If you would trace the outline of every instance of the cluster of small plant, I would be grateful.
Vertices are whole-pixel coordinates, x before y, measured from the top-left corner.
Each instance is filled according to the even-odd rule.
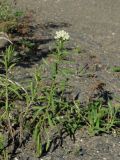
[[[14,68],[17,62],[17,56],[15,53],[14,44],[10,44],[3,53],[1,53],[2,56],[0,61],[0,65],[3,71],[0,75],[0,154],[1,158],[6,160],[10,158],[11,154],[10,153],[9,146],[14,145],[12,146],[18,147],[22,146],[27,139],[32,138],[33,143],[35,147],[36,156],[41,156],[45,151],[48,152],[51,145],[56,134],[61,138],[63,133],[67,133],[72,138],[77,130],[84,127],[88,130],[91,135],[97,135],[103,133],[112,133],[117,134],[117,129],[119,128],[120,120],[120,106],[113,106],[110,101],[106,104],[99,100],[92,101],[86,106],[82,106],[81,103],[77,100],[68,101],[65,95],[66,89],[68,86],[68,77],[63,75],[64,71],[59,66],[60,63],[67,54],[67,50],[65,49],[65,45],[70,37],[68,33],[62,30],[57,32],[55,38],[55,44],[56,48],[54,54],[55,60],[49,67],[51,71],[50,79],[50,83],[46,84],[43,79],[41,66],[37,67],[33,74],[33,78],[29,81],[29,85],[25,87],[21,84],[15,81],[13,77],[14,73]],[[58,80],[59,73],[62,74],[63,80]],[[24,40],[24,45],[30,45],[31,48],[33,46]],[[48,64],[45,60],[42,61]],[[4,15],[5,20],[6,20],[6,16]],[[1,13],[0,18],[3,14]]]
[[[12,29],[16,27],[18,25],[17,21],[18,23],[19,18],[23,16],[23,12],[19,11],[14,11],[12,7],[11,8],[10,4],[8,0],[2,0],[0,3],[0,31],[7,32]]]
[[[119,107],[113,106],[109,103],[106,105],[99,101],[90,102],[90,104],[86,107],[81,106],[80,101],[79,103],[76,99],[69,103],[66,99],[64,95],[66,89],[67,83],[67,79],[58,83],[56,80],[59,72],[59,64],[62,59],[64,52],[64,44],[62,47],[58,45],[62,39],[63,42],[62,35],[57,41],[56,52],[53,54],[56,54],[56,60],[51,68],[51,81],[49,85],[45,85],[41,75],[41,71],[40,67],[36,68],[33,78],[29,83],[30,85],[25,88],[20,84],[12,79],[12,75],[14,67],[16,63],[16,57],[14,54],[14,46],[12,45],[9,46],[2,55],[4,55],[0,62],[2,67],[4,70],[4,74],[0,74],[0,84],[1,88],[0,99],[0,121],[1,125],[0,130],[0,151],[3,156],[5,156],[7,151],[8,142],[12,139],[12,143],[15,143],[17,135],[19,145],[22,145],[23,141],[26,139],[25,134],[27,132],[31,138],[32,137],[36,147],[36,152],[39,157],[43,151],[43,144],[45,144],[46,151],[48,151],[55,133],[57,132],[61,137],[62,131],[67,132],[71,136],[73,136],[78,128],[85,126],[88,128],[89,133],[94,134],[92,135],[103,133],[101,132],[109,133],[116,130],[120,123],[119,114],[120,110]],[[6,135],[4,134],[6,130]]]
[[[120,72],[120,66],[114,66],[113,68],[112,66],[112,71],[115,72]]]

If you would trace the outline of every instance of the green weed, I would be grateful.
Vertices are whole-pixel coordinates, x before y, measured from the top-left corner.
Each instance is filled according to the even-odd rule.
[[[30,85],[24,87],[20,84],[12,79],[12,71],[17,63],[17,59],[15,53],[14,48],[11,44],[5,51],[0,62],[4,73],[0,75],[0,109],[1,113],[0,118],[1,123],[0,130],[0,149],[4,148],[5,139],[3,135],[4,129],[7,125],[8,129],[8,141],[10,138],[14,144],[16,134],[18,137],[18,143],[21,145],[26,138],[24,133],[29,133],[29,136],[32,140],[34,142],[37,156],[41,156],[44,151],[49,151],[49,149],[55,136],[56,135],[62,138],[63,131],[68,134],[72,138],[74,138],[75,132],[79,129],[85,126],[91,134],[96,135],[103,133],[109,133],[115,130],[119,127],[120,119],[119,117],[120,107],[113,106],[110,102],[105,106],[100,100],[90,102],[87,107],[85,106],[83,107],[79,101],[73,99],[69,101],[65,96],[66,92],[69,87],[68,78],[73,72],[69,69],[60,67],[61,61],[64,54],[65,46],[65,42],[70,38],[66,33],[62,31],[62,36],[60,32],[56,38],[57,43],[56,50],[57,57],[54,62],[50,64],[45,60],[43,60],[44,64],[43,63],[44,67],[48,67],[50,72],[50,82],[48,83],[44,82],[41,66],[38,66],[35,70],[33,74],[32,80],[27,83]],[[27,41],[23,41],[22,44],[32,48],[31,44]],[[2,154],[7,160],[7,155],[9,151],[3,150]],[[86,66],[80,70],[80,74],[84,69]]]
[[[116,67],[112,67],[112,71],[115,72],[120,72],[120,66],[114,66]]]
[[[89,104],[87,113],[86,118],[88,119],[86,119],[88,124],[89,132],[95,135],[96,134],[103,133],[101,132],[106,133],[104,132],[109,133],[117,124],[118,126],[119,121],[117,117],[117,115],[119,108],[117,108],[113,106],[112,106],[109,102],[107,106],[105,106],[99,101],[95,101],[97,102],[93,102]]]
[[[2,0],[4,1],[0,2],[0,31],[7,32],[8,32],[14,28],[16,28],[16,27],[18,23],[19,18],[23,16],[23,13],[20,11],[14,11],[12,7],[9,3],[10,2],[6,0]]]
[[[3,22],[7,21],[11,21],[12,20],[13,22],[13,18],[15,21],[15,19],[20,17],[23,16],[23,12],[19,11],[14,11],[10,5],[7,0],[2,0],[4,1],[0,2],[0,21],[5,21]]]
[[[25,49],[26,47],[32,49],[35,45],[36,44],[28,40],[24,39],[23,39],[19,41],[20,45],[22,45]]]

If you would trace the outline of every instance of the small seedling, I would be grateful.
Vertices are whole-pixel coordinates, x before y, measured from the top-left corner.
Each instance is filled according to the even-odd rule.
[[[22,11],[16,11],[14,14],[16,18],[20,18],[25,15],[24,14]]]
[[[120,72],[120,66],[114,66],[116,67],[112,67],[112,71],[115,72]]]
[[[76,46],[73,51],[78,54],[82,53],[81,52],[81,48],[78,46]]]
[[[106,112],[104,108],[102,108],[102,106],[100,102],[98,101],[99,102],[94,102],[89,105],[87,119],[89,127],[89,132],[92,134],[98,134],[100,132],[104,131],[104,129],[102,125],[103,124],[102,121],[104,116],[106,116]]]
[[[23,39],[18,42],[25,48],[27,47],[28,48],[32,49],[35,45],[36,44],[28,40],[24,39]]]

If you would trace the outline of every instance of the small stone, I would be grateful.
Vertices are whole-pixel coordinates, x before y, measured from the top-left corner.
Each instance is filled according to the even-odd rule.
[[[15,156],[14,160],[18,160],[17,156],[16,158]]]
[[[0,32],[0,49],[5,47],[8,43],[11,43],[12,45],[12,43],[9,38],[7,34],[3,32]]]
[[[79,153],[80,156],[83,156],[85,154],[85,150],[82,148],[80,148]]]
[[[114,36],[115,34],[113,31],[112,35]]]
[[[0,39],[0,49],[4,48],[9,42],[8,41],[4,39]]]

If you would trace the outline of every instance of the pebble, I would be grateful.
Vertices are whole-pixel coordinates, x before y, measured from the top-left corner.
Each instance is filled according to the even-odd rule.
[[[8,41],[4,39],[0,39],[0,49],[4,48],[8,43]]]
[[[16,158],[15,156],[14,160],[18,160],[17,156]]]

